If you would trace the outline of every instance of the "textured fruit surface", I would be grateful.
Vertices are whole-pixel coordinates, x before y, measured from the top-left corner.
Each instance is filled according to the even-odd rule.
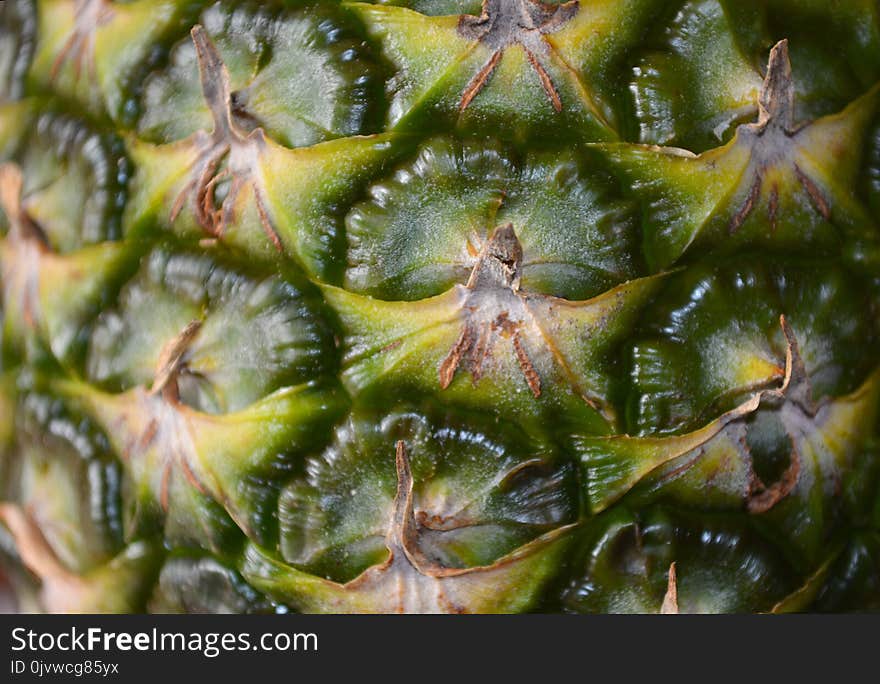
[[[880,8],[874,0],[388,0],[362,3],[331,0],[6,0],[0,10],[0,571],[23,612],[834,612],[880,610]]]

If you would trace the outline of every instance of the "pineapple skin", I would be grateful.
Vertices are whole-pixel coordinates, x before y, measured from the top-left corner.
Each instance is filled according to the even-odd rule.
[[[606,613],[870,611],[880,608],[880,330],[880,8],[874,0],[579,0],[394,0],[385,2],[188,0],[7,0],[0,9],[0,569],[21,611],[67,612]]]

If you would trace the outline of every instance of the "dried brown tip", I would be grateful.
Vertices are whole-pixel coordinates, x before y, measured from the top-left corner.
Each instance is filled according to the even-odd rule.
[[[467,282],[467,287],[472,289],[482,285],[501,286],[508,287],[515,290],[519,289],[523,256],[523,250],[512,224],[506,224],[495,228],[485,244]]]
[[[729,226],[729,234],[734,235],[739,229],[751,214],[756,204],[760,197],[763,181],[763,177],[760,172],[755,175],[755,179],[743,204],[731,219]]]
[[[456,372],[464,356],[468,351],[473,342],[471,338],[469,326],[465,325],[462,330],[455,344],[443,361],[440,366],[438,374],[440,387],[444,390],[448,388],[452,382]]]
[[[22,172],[19,166],[11,162],[0,165],[0,207],[6,215],[9,222],[9,238],[25,240],[32,240],[39,244],[43,251],[51,251],[49,239],[40,226],[30,218],[22,204],[23,182]]]
[[[525,49],[526,56],[533,69],[538,76],[545,94],[556,112],[561,113],[563,109],[563,105],[558,92],[549,74],[539,60],[532,51]]]
[[[204,97],[211,111],[214,124],[214,132],[215,136],[224,138],[233,132],[233,126],[230,109],[231,101],[231,91],[228,71],[213,42],[201,25],[195,25],[191,30],[191,35],[196,51],[199,69],[200,80]]]
[[[48,613],[63,613],[82,612],[83,600],[88,596],[89,588],[84,579],[69,571],[60,561],[37,524],[28,513],[17,505],[6,503],[0,503],[0,521],[8,528],[23,563],[41,582],[41,602]]]
[[[503,55],[503,50],[498,50],[492,53],[490,58],[486,63],[470,81],[465,88],[459,102],[459,112],[466,110],[471,103],[482,90],[488,82],[492,74],[495,70]]]
[[[178,194],[171,211],[170,220],[175,221],[188,199],[192,200],[196,222],[214,239],[221,238],[225,230],[234,220],[237,201],[245,187],[251,188],[262,228],[278,252],[283,254],[284,248],[281,239],[272,222],[260,182],[257,158],[266,141],[262,129],[258,128],[248,133],[238,127],[233,118],[229,72],[216,48],[202,25],[196,25],[190,31],[196,51],[203,95],[212,115],[213,129],[208,140],[201,140],[199,158],[193,165],[193,176]],[[216,206],[215,188],[228,178],[230,185],[220,207]],[[226,155],[233,155],[227,168],[217,171]],[[231,161],[237,156],[238,163]]]
[[[463,112],[487,84],[507,48],[516,45],[523,49],[533,70],[537,75],[548,99],[556,112],[561,112],[563,107],[560,96],[541,60],[550,48],[543,36],[558,31],[576,15],[580,4],[575,0],[559,4],[542,2],[538,0],[483,0],[481,16],[460,15],[458,25],[458,34],[467,40],[480,42],[492,51],[490,58],[469,82],[462,93],[459,104],[459,112]]]
[[[660,612],[662,614],[679,614],[679,610],[677,594],[677,587],[676,564],[674,561],[670,566],[668,576],[667,590],[663,600]]]
[[[780,323],[786,342],[786,352],[785,373],[783,383],[779,390],[770,390],[762,394],[796,404],[810,416],[815,415],[816,408],[812,398],[812,391],[804,362],[801,356],[797,339],[785,315],[780,315]],[[792,492],[798,484],[801,470],[801,458],[797,448],[793,446],[788,467],[777,482],[768,487],[752,472],[746,509],[753,514],[760,514],[768,511]]]
[[[540,377],[530,359],[523,345],[518,331],[514,333],[513,344],[515,353],[522,372],[532,393],[535,398],[539,398],[541,394],[541,384]]]
[[[795,173],[799,182],[809,197],[811,202],[818,213],[827,221],[831,221],[831,208],[830,204],[814,181],[803,171],[796,162],[794,166]]]
[[[73,59],[75,81],[79,80],[85,63],[90,78],[94,80],[97,76],[95,57],[95,38],[98,28],[107,24],[115,16],[111,0],[75,0],[74,27],[53,62],[50,72],[50,80],[55,81],[60,73],[63,66],[68,60]]]
[[[176,396],[176,381],[183,358],[202,326],[202,320],[193,320],[177,336],[165,344],[160,354],[157,364],[156,376],[150,390],[150,394],[157,394],[169,389]]]
[[[409,460],[404,442],[400,439],[396,444],[395,460],[397,477],[397,488],[394,503],[392,526],[401,529],[414,521],[412,505],[412,498],[413,482]]]
[[[22,561],[27,568],[42,580],[57,578],[68,578],[71,574],[58,560],[56,554],[47,541],[37,524],[19,506],[3,502],[0,506],[0,520],[7,527],[13,538]]]
[[[15,163],[5,163],[0,166],[0,208],[2,208],[10,223],[16,222],[21,214],[21,196],[23,185],[23,181],[20,168]]]
[[[794,117],[794,88],[790,58],[788,40],[784,39],[778,42],[771,50],[769,58],[767,72],[759,96],[759,113],[758,126],[765,126],[772,122],[776,122],[789,132],[793,127]]]
[[[787,400],[794,402],[811,415],[815,414],[815,405],[812,398],[812,390],[804,361],[801,355],[799,345],[795,335],[784,313],[780,318],[780,323],[786,342],[786,367],[784,380],[781,390]]]
[[[523,250],[513,225],[509,223],[495,228],[480,252],[466,286],[471,292],[462,308],[464,319],[461,332],[456,342],[439,367],[439,380],[441,389],[446,389],[452,382],[458,368],[464,363],[475,384],[482,376],[484,363],[497,342],[497,334],[510,338],[515,356],[533,396],[537,398],[541,396],[541,380],[528,354],[519,330],[521,323],[511,319],[509,310],[493,311],[491,306],[484,312],[480,299],[481,293],[490,293],[506,289],[518,294],[520,287]]]
[[[396,444],[396,458],[397,488],[393,504],[392,518],[386,538],[386,545],[393,554],[399,552],[404,553],[409,561],[415,568],[419,568],[424,560],[418,550],[417,545],[418,530],[413,508],[413,480],[409,460],[404,442],[400,439]]]

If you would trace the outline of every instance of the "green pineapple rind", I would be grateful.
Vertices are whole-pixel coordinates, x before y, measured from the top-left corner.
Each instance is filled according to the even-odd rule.
[[[865,610],[880,606],[878,521],[876,325],[880,275],[877,121],[880,21],[875,3],[600,0],[545,7],[521,1],[477,2],[294,3],[84,2],[81,14],[99,18],[95,30],[75,26],[74,0],[14,0],[0,12],[0,36],[16,35],[18,52],[0,51],[3,284],[0,399],[1,556],[25,607],[77,611],[574,611],[607,612]],[[307,53],[339,80],[325,93],[294,75]],[[505,33],[492,21],[526,11],[539,37]],[[302,105],[336,111],[333,124],[302,128]],[[285,34],[314,38],[285,55],[273,41]],[[361,511],[346,507],[346,489],[366,488]],[[84,501],[100,501],[107,516],[96,520]],[[301,89],[285,109],[285,78]]]

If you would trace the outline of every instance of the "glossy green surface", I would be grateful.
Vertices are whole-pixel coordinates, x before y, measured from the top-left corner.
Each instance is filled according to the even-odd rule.
[[[185,0],[7,0],[0,12],[0,565],[18,588],[21,608],[76,611],[243,612],[767,612],[880,609],[880,385],[877,356],[880,306],[880,13],[874,0],[587,0],[565,3],[530,0],[395,0],[386,2]]]

